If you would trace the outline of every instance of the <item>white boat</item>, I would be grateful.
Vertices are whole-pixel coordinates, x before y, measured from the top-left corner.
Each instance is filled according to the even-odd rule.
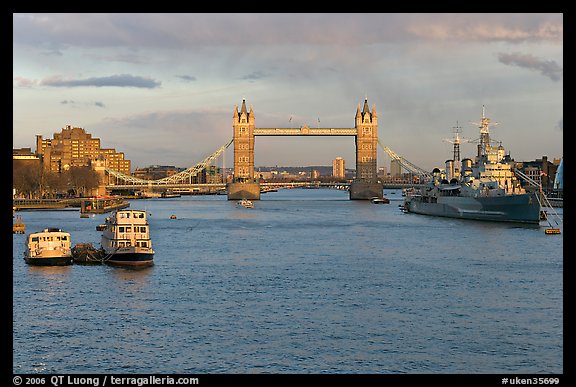
[[[34,265],[56,266],[69,265],[73,264],[73,259],[71,249],[71,237],[69,233],[65,232],[58,228],[48,228],[40,232],[29,234],[26,241],[26,249],[24,253],[24,259],[27,264]]]
[[[105,227],[102,233],[101,242],[101,246],[104,251],[104,262],[112,265],[121,266],[140,267],[153,265],[154,252],[150,235],[149,224],[147,220],[146,212],[142,210],[118,210],[112,214],[112,216],[106,218]]]
[[[254,206],[253,202],[247,199],[242,199],[238,201],[237,204],[246,208],[253,208]]]

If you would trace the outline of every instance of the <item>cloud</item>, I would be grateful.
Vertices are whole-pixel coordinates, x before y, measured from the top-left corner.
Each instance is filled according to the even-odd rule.
[[[103,102],[98,101],[82,103],[72,100],[63,100],[59,103],[65,105],[71,105],[69,106],[74,107],[87,106],[95,106],[103,108],[106,106]]]
[[[178,78],[183,79],[181,80],[192,82],[190,81],[195,81],[197,80],[196,77],[188,75],[174,75]]]
[[[15,80],[17,88],[18,87],[24,87],[26,88],[34,86],[38,84],[38,81],[19,76],[17,76],[13,78]]]
[[[119,75],[114,75],[106,77],[95,77],[83,79],[72,79],[66,80],[59,76],[52,77],[43,79],[40,84],[45,86],[58,87],[80,87],[84,86],[105,87],[125,87],[148,88],[155,88],[160,86],[161,82],[148,78],[126,74],[121,74]]]
[[[260,71],[255,71],[251,73],[246,75],[241,78],[243,80],[253,81],[265,78],[267,76],[264,72]]]
[[[541,74],[548,77],[554,81],[559,81],[563,79],[563,68],[554,61],[548,60],[544,60],[529,54],[514,53],[510,54],[504,53],[498,53],[498,60],[502,63],[508,65],[513,65],[541,72]]]
[[[511,42],[540,41],[563,42],[563,14],[536,13],[496,14],[462,13],[337,13],[328,15],[321,13],[258,13],[170,14],[166,13],[124,14],[87,13],[79,14],[54,14],[13,14],[13,43],[49,47],[113,47],[181,49],[192,49],[202,46],[228,46],[300,44],[333,45],[345,46],[406,41],[500,41]]]

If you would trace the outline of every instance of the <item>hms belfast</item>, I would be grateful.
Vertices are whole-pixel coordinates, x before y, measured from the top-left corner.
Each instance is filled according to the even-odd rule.
[[[478,153],[474,161],[468,158],[462,159],[460,171],[456,164],[459,159],[459,145],[460,141],[456,130],[454,141],[454,159],[446,161],[446,167],[444,176],[438,168],[434,168],[432,181],[427,185],[412,192],[405,197],[404,206],[405,211],[412,213],[436,216],[466,219],[533,224],[538,225],[540,221],[540,213],[541,207],[537,193],[528,193],[521,186],[513,170],[512,161],[504,153],[504,148],[500,145],[496,147],[490,145],[490,136],[489,131],[490,119],[485,116],[485,110],[483,106],[478,149]]]

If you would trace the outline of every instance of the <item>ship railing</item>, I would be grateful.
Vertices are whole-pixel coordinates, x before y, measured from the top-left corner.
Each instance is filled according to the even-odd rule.
[[[529,183],[539,189],[539,193],[536,197],[541,207],[550,207],[556,219],[556,224],[558,225],[561,218],[552,205],[543,191],[541,185],[525,174],[521,171],[516,168],[515,167],[514,172]],[[543,201],[544,203],[546,205],[543,205]]]

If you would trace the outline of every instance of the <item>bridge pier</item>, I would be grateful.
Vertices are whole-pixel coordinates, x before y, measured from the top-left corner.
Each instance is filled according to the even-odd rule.
[[[239,200],[243,199],[254,200],[260,200],[260,184],[257,182],[237,182],[233,183],[227,183],[227,194],[228,200]]]
[[[350,186],[349,189],[350,200],[369,200],[374,197],[383,198],[383,184],[376,182],[371,182],[353,181]]]

